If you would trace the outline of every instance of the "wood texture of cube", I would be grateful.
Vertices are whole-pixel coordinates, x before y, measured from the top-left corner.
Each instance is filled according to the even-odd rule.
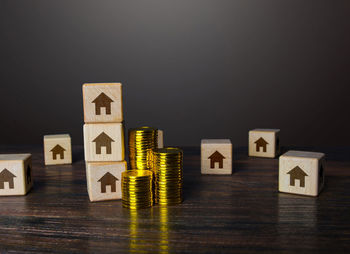
[[[122,83],[89,83],[83,85],[83,95],[84,115],[84,119],[85,123],[118,122],[123,122],[122,93]]]
[[[114,200],[122,198],[121,185],[121,174],[127,169],[127,165],[125,161],[120,162],[86,162],[86,171],[88,192],[90,200],[91,201]]]
[[[84,124],[84,140],[85,160],[91,162],[120,161],[124,161],[124,138],[123,127],[121,123],[105,123],[101,124]]]
[[[44,155],[45,165],[71,164],[72,162],[72,157],[71,138],[69,134],[59,134],[55,135],[45,135],[44,138]]]
[[[28,191],[32,188],[33,184],[32,171],[32,165],[31,154],[0,154],[0,196],[5,196],[26,195]]]
[[[323,188],[324,184],[324,175],[325,155],[321,153],[298,151],[290,151],[280,156],[279,161],[279,191],[282,192],[298,194],[312,196],[317,196]]]
[[[280,139],[279,134],[280,130],[278,129],[256,129],[249,131],[249,156],[260,157],[275,158],[280,152]]]
[[[201,174],[232,174],[232,142],[228,139],[203,139],[201,142]]]
[[[158,129],[158,134],[157,132],[158,136],[158,148],[163,148],[164,146],[164,142],[163,131]]]

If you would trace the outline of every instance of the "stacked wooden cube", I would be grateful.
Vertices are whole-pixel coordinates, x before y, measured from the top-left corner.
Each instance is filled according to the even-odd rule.
[[[124,152],[124,134],[123,121],[122,98],[122,83],[89,83],[83,85],[84,123],[84,144],[86,167],[87,185],[90,201],[114,200],[121,199],[121,173],[127,169]]]

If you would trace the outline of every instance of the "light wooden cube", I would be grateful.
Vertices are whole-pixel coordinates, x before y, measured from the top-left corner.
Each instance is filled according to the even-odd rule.
[[[98,162],[109,161],[124,161],[124,138],[123,127],[121,123],[104,123],[100,124],[84,124],[84,140],[85,160],[90,162],[94,161]]]
[[[249,131],[249,156],[260,157],[275,158],[280,152],[280,141],[279,134],[280,130],[278,129],[256,129]]]
[[[232,142],[228,139],[202,139],[201,142],[201,174],[232,174]]]
[[[91,201],[114,200],[122,198],[121,187],[121,174],[127,169],[127,165],[125,161],[120,162],[86,162],[86,171],[88,192],[90,200]]]
[[[158,142],[157,140],[158,148],[163,148],[164,146],[164,142],[163,131],[158,129],[157,133],[158,137]]]
[[[123,122],[122,97],[122,83],[88,83],[83,85],[83,95],[84,115],[84,119],[85,123],[100,122]]]
[[[317,196],[323,188],[324,184],[324,173],[325,155],[321,153],[298,151],[288,151],[288,152],[279,157],[279,191],[282,192],[298,194],[312,196]]]
[[[50,165],[71,164],[72,162],[72,157],[71,138],[69,134],[58,134],[56,135],[45,135],[44,138],[44,155],[45,165]]]
[[[0,196],[25,195],[32,188],[33,184],[32,169],[32,165],[31,154],[0,154]]]

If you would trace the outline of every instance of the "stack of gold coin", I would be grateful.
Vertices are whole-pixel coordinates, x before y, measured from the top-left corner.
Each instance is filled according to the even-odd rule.
[[[133,170],[137,169],[138,170],[147,170],[145,169],[151,170],[152,165],[151,156],[152,150],[157,147],[157,129],[149,127],[142,127],[129,130],[129,155],[130,169]]]
[[[181,149],[168,147],[164,148],[154,149],[152,156],[153,163],[154,181],[154,190],[155,202],[161,205],[172,205],[181,203],[183,199],[182,196],[183,174],[183,153]]]
[[[126,171],[122,173],[122,203],[124,207],[132,209],[145,208],[152,207],[153,203],[152,183],[153,175],[151,171],[147,170],[133,170],[131,171]]]

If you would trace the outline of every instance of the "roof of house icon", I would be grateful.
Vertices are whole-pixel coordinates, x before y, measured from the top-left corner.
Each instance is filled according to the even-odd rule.
[[[59,154],[67,150],[65,149],[61,146],[60,146],[58,143],[55,147],[50,150],[50,152],[52,152],[56,154]]]
[[[222,155],[222,154],[217,151],[215,151],[212,155],[207,158],[215,161],[221,161],[226,158]]]
[[[112,143],[110,142],[114,142],[115,141],[104,132],[103,131],[100,135],[95,138],[92,142],[94,142],[97,144],[95,145],[102,146],[108,146]]]
[[[267,145],[268,144],[269,144],[266,140],[261,137],[256,141],[253,143],[255,143],[259,146],[261,146],[262,147]]]

